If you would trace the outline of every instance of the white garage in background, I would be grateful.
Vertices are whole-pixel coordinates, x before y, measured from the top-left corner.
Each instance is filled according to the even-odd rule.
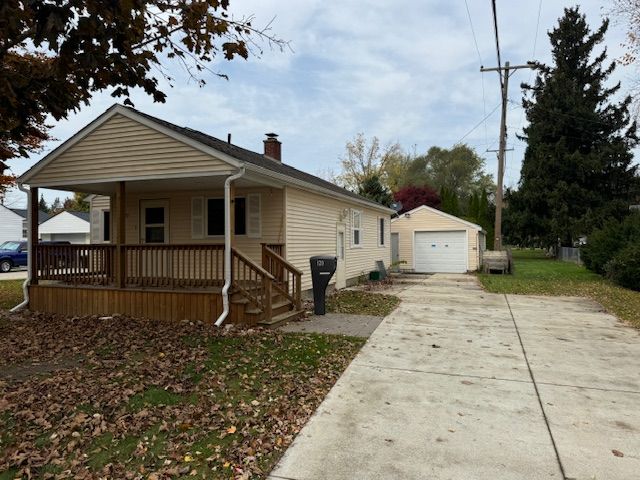
[[[392,261],[398,265],[400,270],[429,273],[461,273],[478,270],[482,263],[482,255],[486,247],[486,237],[482,227],[457,217],[427,206],[421,206],[391,220],[391,231]]]
[[[62,211],[39,225],[39,233],[42,241],[66,241],[75,244],[86,244],[90,243],[90,229],[89,212],[66,211]]]

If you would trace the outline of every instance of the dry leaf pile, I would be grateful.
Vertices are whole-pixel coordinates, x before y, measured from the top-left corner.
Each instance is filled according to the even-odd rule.
[[[285,334],[257,329],[217,328],[193,323],[168,324],[121,317],[102,319],[95,317],[71,318],[38,314],[11,315],[0,312],[0,460],[0,478],[87,479],[109,478],[130,479],[203,478],[264,478],[360,348],[363,340],[315,334]]]

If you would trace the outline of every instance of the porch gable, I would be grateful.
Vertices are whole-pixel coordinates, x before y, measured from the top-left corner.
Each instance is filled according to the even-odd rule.
[[[51,187],[68,185],[162,178],[174,178],[203,175],[228,175],[236,170],[237,162],[216,153],[194,142],[181,138],[173,132],[165,132],[161,127],[137,118],[124,107],[108,111],[52,152],[23,176],[19,181],[30,185]]]

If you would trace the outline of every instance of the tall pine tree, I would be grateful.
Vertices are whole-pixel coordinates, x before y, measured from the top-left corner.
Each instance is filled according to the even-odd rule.
[[[522,85],[529,95],[523,102],[529,124],[524,130],[528,145],[523,162],[519,189],[510,196],[508,225],[517,230],[511,234],[527,243],[550,247],[557,244],[570,245],[579,235],[587,234],[607,218],[624,216],[638,189],[637,167],[633,166],[632,148],[637,144],[636,127],[629,114],[629,97],[617,104],[612,98],[620,88],[619,84],[608,88],[607,81],[615,66],[615,62],[605,66],[606,48],[599,52],[593,51],[603,40],[608,27],[608,19],[595,31],[591,31],[585,17],[577,7],[567,9],[554,30],[549,33],[553,62],[551,66],[536,64],[537,76],[534,86]]]

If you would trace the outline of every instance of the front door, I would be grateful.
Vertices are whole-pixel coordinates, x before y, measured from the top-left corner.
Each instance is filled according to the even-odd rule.
[[[169,217],[168,200],[142,200],[140,204],[140,243],[160,244],[169,242]]]
[[[337,224],[336,250],[337,264],[335,276],[336,278],[336,289],[346,288],[345,256],[345,224]]]
[[[164,244],[169,243],[169,200],[140,200],[140,244]],[[173,274],[171,252],[167,250],[146,249],[136,253],[132,260],[131,265],[144,282],[151,282],[156,285],[163,285],[169,282]]]

